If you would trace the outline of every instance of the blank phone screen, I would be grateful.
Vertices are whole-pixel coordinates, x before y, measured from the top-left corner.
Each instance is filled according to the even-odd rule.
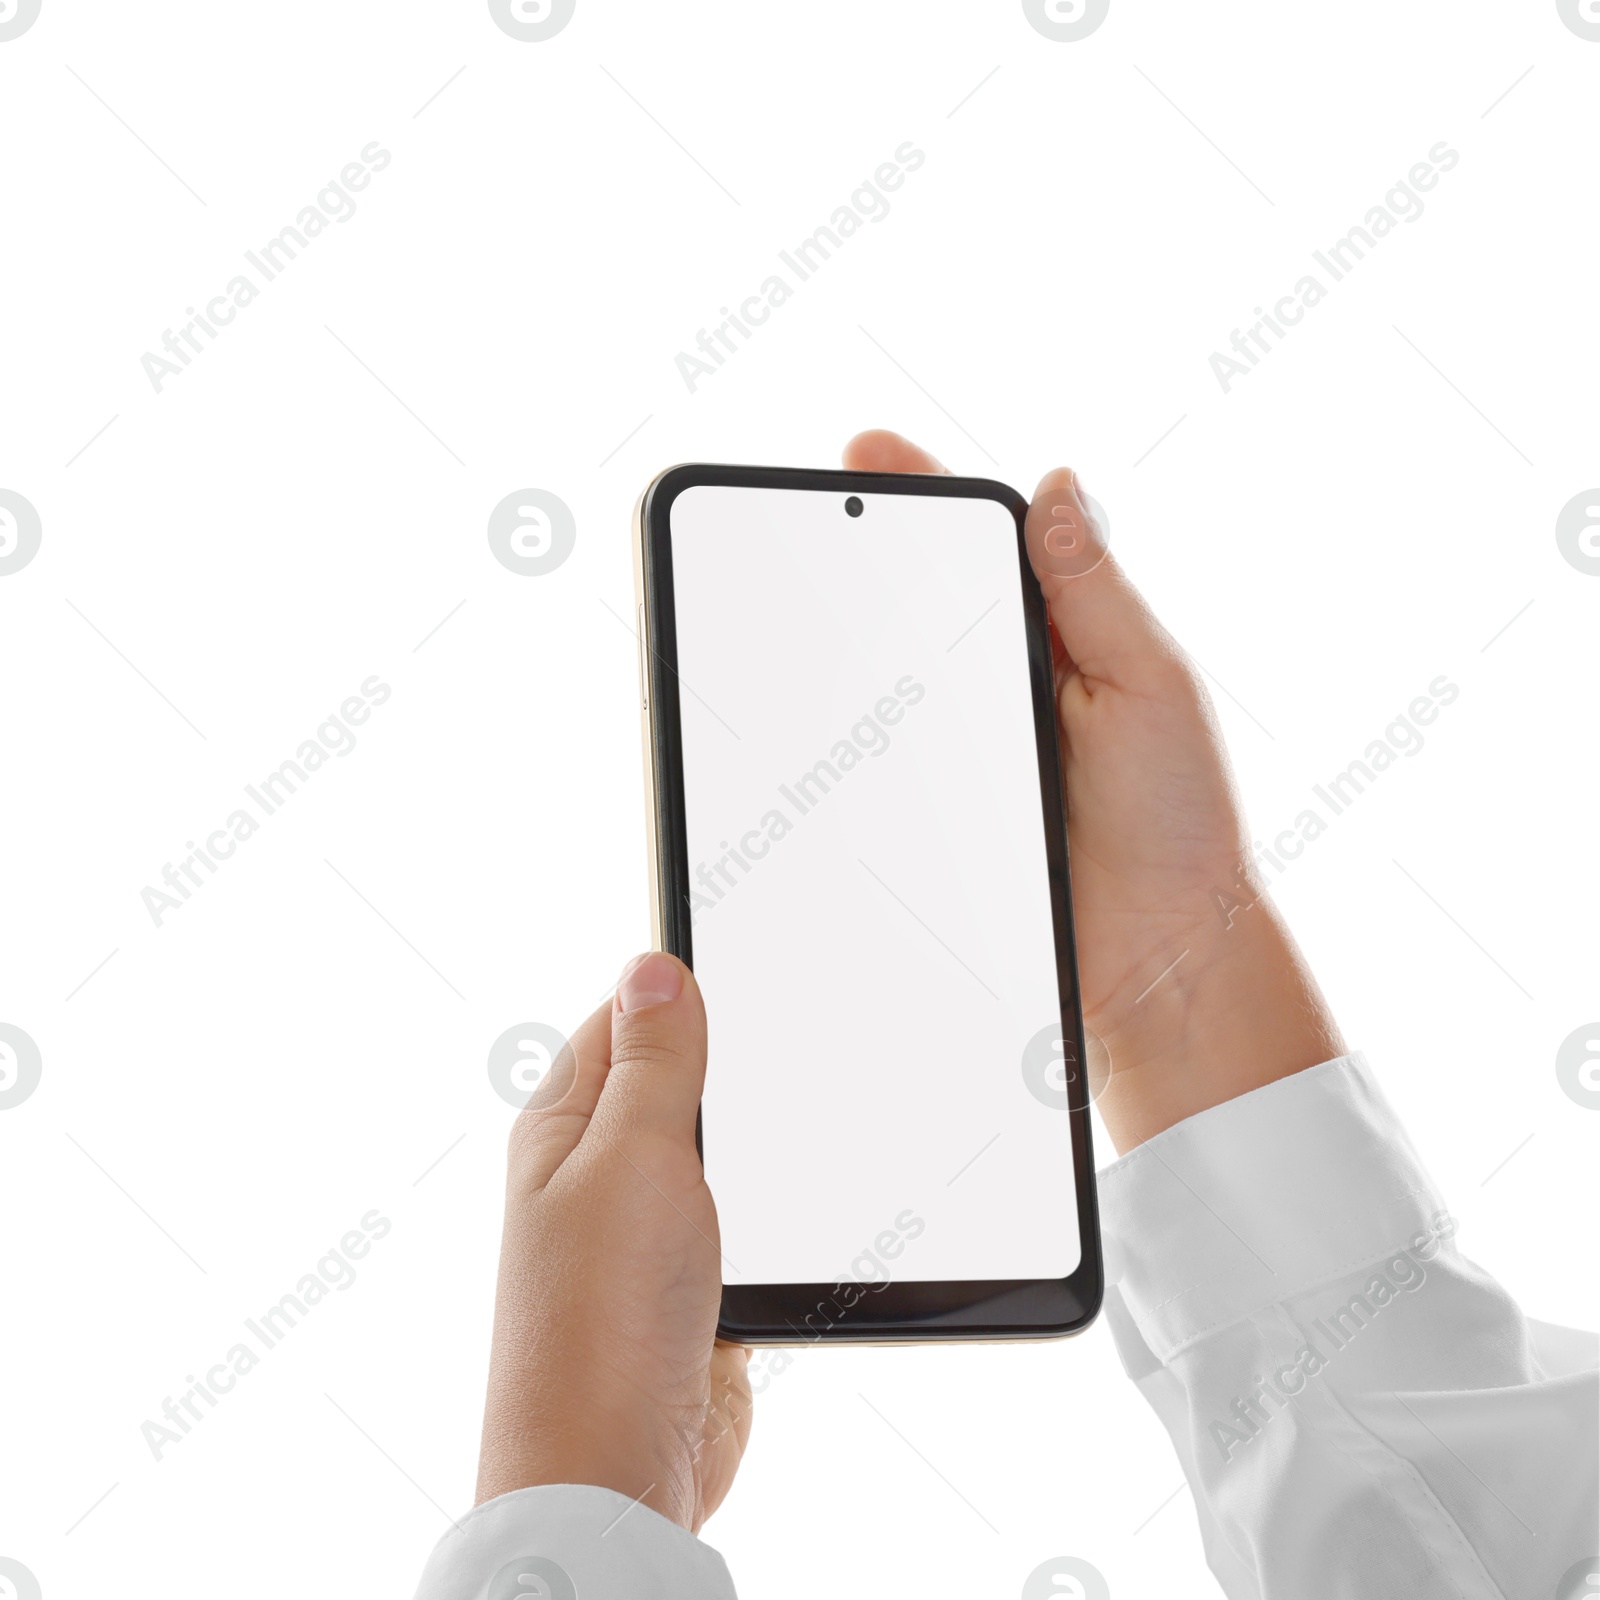
[[[702,1113],[704,1164],[720,1220],[726,1284],[1065,1278],[1080,1262],[1071,1129],[1062,1082],[1061,1005],[1015,518],[991,499],[869,492],[852,517],[839,490],[696,486],[682,490],[669,507],[693,964],[708,1007],[710,1046]]]

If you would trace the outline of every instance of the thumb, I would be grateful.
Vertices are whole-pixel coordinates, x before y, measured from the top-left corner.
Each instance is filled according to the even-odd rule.
[[[701,995],[692,973],[682,961],[661,951],[638,957],[622,971],[613,1005],[610,1066],[597,1113],[609,1123],[632,1132],[663,1133],[693,1142],[706,1064],[706,1019]]]
[[[1060,467],[1046,474],[1037,487],[1026,517],[1025,534],[1029,557],[1049,606],[1051,618],[1074,666],[1087,677],[1133,688],[1182,659],[1181,653],[1109,552],[1109,530],[1102,515],[1096,515],[1075,471]]]

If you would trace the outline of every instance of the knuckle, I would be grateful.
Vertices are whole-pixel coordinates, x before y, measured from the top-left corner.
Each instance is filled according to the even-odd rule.
[[[507,1136],[507,1182],[514,1187],[536,1184],[549,1162],[552,1146],[559,1144],[563,1137],[563,1124],[569,1115],[558,1110],[529,1107],[520,1112],[513,1121]]]
[[[674,1200],[703,1181],[701,1159],[692,1136],[681,1136],[662,1129],[628,1123],[615,1129],[609,1143],[612,1153],[627,1163],[647,1183]]]
[[[694,1066],[699,1048],[689,1040],[640,1027],[627,1027],[619,1023],[613,1033],[611,1065],[613,1071],[630,1066],[659,1071],[673,1071]]]

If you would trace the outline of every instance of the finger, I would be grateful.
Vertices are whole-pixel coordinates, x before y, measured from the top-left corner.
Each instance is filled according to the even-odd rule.
[[[581,1140],[595,1111],[610,1065],[612,1003],[609,999],[578,1028],[558,1054],[512,1126],[508,1167],[511,1182],[520,1192],[531,1193],[543,1188]]]
[[[1029,556],[1049,606],[1051,618],[1073,666],[1086,677],[1135,688],[1166,671],[1184,666],[1181,652],[1109,553],[1105,530],[1089,508],[1078,475],[1066,467],[1048,472],[1037,487],[1026,517],[1026,540]]]
[[[752,1423],[752,1395],[748,1364],[750,1352],[747,1348],[718,1342],[713,1349],[709,1372],[710,1396],[703,1436],[697,1448],[701,1485],[701,1501],[696,1522],[696,1529],[720,1506],[732,1484],[740,1460],[747,1445]]]
[[[932,455],[896,433],[886,430],[869,430],[858,434],[848,442],[843,452],[843,464],[847,470],[931,474],[947,474],[948,470]]]
[[[611,1062],[595,1117],[610,1131],[664,1135],[687,1142],[692,1151],[698,1109],[704,1082],[706,1057],[706,1019],[700,992],[689,968],[672,956],[657,951],[635,959],[622,973],[611,1015]]]
[[[753,1402],[749,1365],[752,1351],[748,1346],[717,1340],[713,1347],[709,1369],[710,1399],[706,1435],[714,1443],[730,1436],[736,1441],[738,1453],[742,1453],[748,1441],[752,1422]]]

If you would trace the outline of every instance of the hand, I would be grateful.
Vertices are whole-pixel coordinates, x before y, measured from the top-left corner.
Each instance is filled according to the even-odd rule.
[[[706,1017],[695,979],[679,960],[658,952],[636,959],[623,972],[616,995],[578,1029],[512,1127],[507,1198],[477,1496],[478,1503],[515,1489],[541,1484],[587,1484],[613,1489],[696,1532],[728,1492],[750,1429],[751,1399],[744,1348],[714,1343],[721,1292],[719,1226],[694,1139],[706,1061]]]
[[[1102,1116],[1120,1151],[1199,1111],[1345,1052],[1336,1024],[1260,879],[1212,705],[1196,671],[1110,556],[1070,469],[1059,468],[1040,481],[1026,519],[1026,543],[1051,614],[1080,978],[1086,1025],[1101,1041],[1088,1066]],[[855,470],[938,473],[947,469],[896,434],[875,431],[856,436],[844,451],[844,464]]]

